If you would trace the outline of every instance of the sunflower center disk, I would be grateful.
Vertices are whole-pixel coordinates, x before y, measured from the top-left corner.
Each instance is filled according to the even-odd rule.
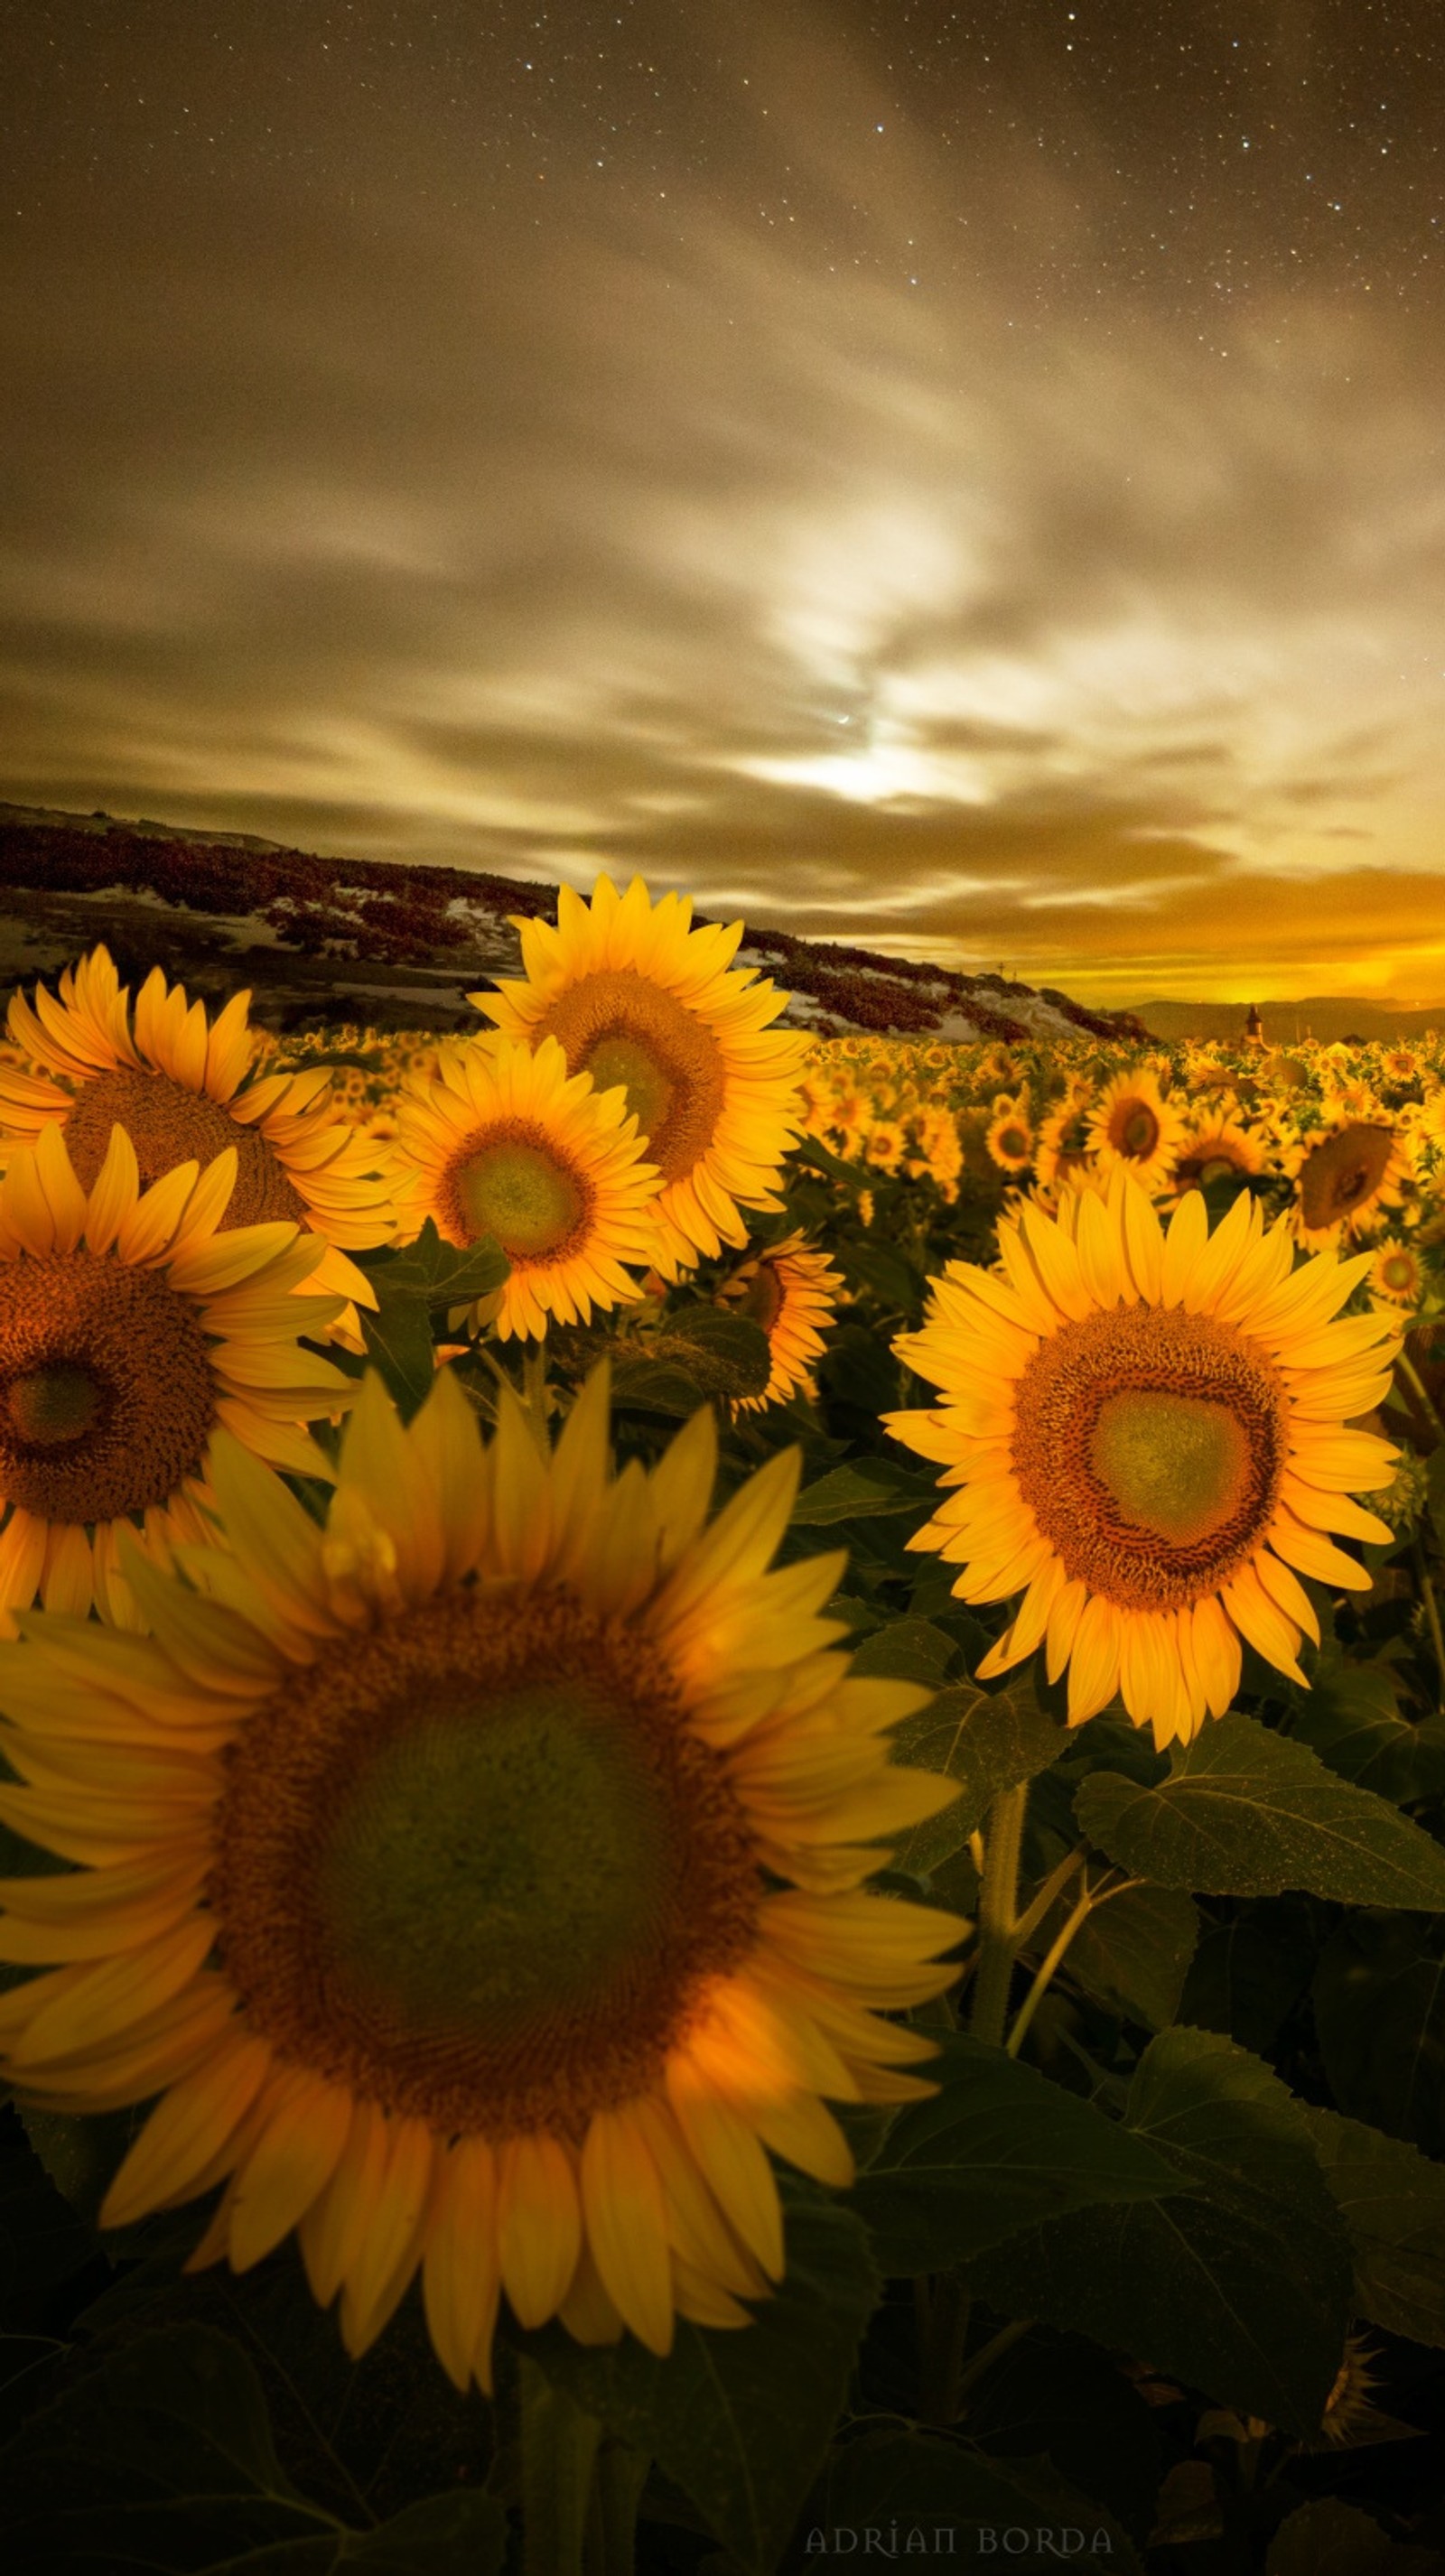
[[[273,1221],[306,1222],[308,1209],[265,1139],[233,1118],[211,1100],[167,1076],[122,1068],[96,1077],[85,1085],[63,1125],[73,1169],[87,1191],[95,1184],[116,1124],[127,1130],[135,1150],[141,1184],[145,1188],[181,1163],[195,1159],[204,1167],[230,1146],[238,1153],[237,1179],[223,1219],[228,1228]]]
[[[226,1965],[255,2023],[283,2053],[445,2133],[464,2126],[498,2138],[535,2126],[575,2137],[595,2109],[623,2100],[655,2078],[705,1979],[743,1958],[753,1941],[760,1882],[746,1821],[719,1758],[689,1733],[669,1672],[646,1641],[594,1620],[560,1589],[514,1603],[469,1593],[442,1597],[361,1641],[342,1668],[317,1669],[257,1713],[233,1747],[210,1890]]]
[[[1362,1123],[1348,1126],[1313,1149],[1304,1162],[1300,1176],[1301,1208],[1306,1224],[1313,1228],[1327,1226],[1372,1197],[1381,1188],[1386,1176],[1394,1145],[1393,1130],[1382,1125]]]
[[[1131,1103],[1118,1122],[1115,1139],[1116,1149],[1129,1158],[1147,1158],[1155,1150],[1160,1132],[1158,1120],[1146,1105]]]
[[[510,1256],[541,1259],[559,1253],[571,1240],[585,1211],[578,1180],[544,1147],[509,1138],[487,1145],[456,1170],[454,1186],[465,1232],[470,1239],[490,1234]]]
[[[660,1931],[668,1847],[667,1820],[656,1782],[638,1764],[596,1695],[578,1686],[525,1689],[427,1719],[380,1752],[366,1767],[320,1866],[317,1893],[343,1970],[359,1989],[387,2003],[403,2026],[437,2029],[464,2023],[497,2037],[524,2029],[553,2003],[573,2004]]]
[[[64,1443],[81,1437],[91,1428],[103,1401],[102,1391],[85,1368],[63,1361],[16,1376],[11,1382],[5,1396],[10,1419],[20,1439],[37,1446]]]
[[[193,1309],[159,1275],[80,1248],[69,1254],[19,1260],[0,1271],[0,1496],[50,1522],[93,1525],[163,1504],[199,1466],[217,1415],[209,1346]]]
[[[1268,1355],[1233,1328],[1206,1317],[1134,1305],[1066,1324],[1040,1347],[1018,1383],[1013,1458],[1019,1490],[1068,1573],[1122,1608],[1165,1610],[1190,1604],[1226,1582],[1255,1553],[1272,1520],[1287,1452],[1289,1400]]]
[[[645,1159],[660,1170],[665,1185],[692,1171],[714,1141],[726,1097],[726,1070],[721,1047],[706,1022],[669,992],[632,968],[587,974],[557,996],[538,1025],[536,1039],[553,1034],[562,1046],[571,1072],[590,1071],[598,1091],[623,1086],[646,1143]]]
[[[1228,1405],[1141,1388],[1106,1398],[1095,1419],[1091,1465],[1127,1521],[1175,1545],[1195,1543],[1227,1524],[1237,1509],[1247,1484],[1249,1453],[1244,1427]]]

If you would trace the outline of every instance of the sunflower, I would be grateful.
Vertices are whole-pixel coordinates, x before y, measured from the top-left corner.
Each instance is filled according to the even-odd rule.
[[[1087,1120],[1092,1087],[1075,1082],[1051,1111],[1039,1123],[1035,1152],[1037,1185],[1049,1192],[1067,1184],[1071,1176],[1088,1166],[1090,1158]]]
[[[1296,1182],[1296,1198],[1291,1214],[1295,1233],[1308,1248],[1326,1248],[1373,1228],[1385,1210],[1401,1206],[1412,1171],[1411,1150],[1403,1134],[1383,1118],[1363,1120],[1343,1116],[1330,1132],[1308,1132],[1286,1156],[1286,1167]]]
[[[748,971],[728,971],[745,926],[691,928],[691,900],[670,894],[653,907],[642,878],[634,878],[623,898],[604,873],[588,907],[569,887],[560,889],[557,926],[517,918],[526,977],[468,997],[505,1035],[533,1044],[550,1035],[559,1040],[570,1072],[590,1071],[599,1090],[620,1085],[663,1184],[650,1217],[658,1240],[652,1258],[674,1280],[699,1257],[748,1241],[739,1208],[776,1211],[781,1204],[773,1190],[784,1157],[803,1131],[797,1080],[814,1044],[810,1036],[768,1029],[789,999]]]
[[[1380,1296],[1401,1307],[1412,1307],[1419,1303],[1426,1285],[1424,1266],[1416,1252],[1394,1236],[1383,1238],[1374,1249],[1369,1275],[1371,1287]]]
[[[3,1882],[0,1955],[46,1970],[0,1997],[0,2061],[32,2102],[78,2111],[157,2102],[109,2186],[101,2220],[116,2225],[226,2186],[190,2262],[249,2267],[296,2228],[313,2291],[357,2355],[375,2339],[419,2270],[434,2348],[457,2386],[489,2385],[499,2293],[527,2328],[555,2316],[584,2343],[632,2333],[665,2354],[676,2316],[736,2326],[784,2267],[779,2195],[766,2149],[837,2187],[852,2180],[851,2154],[824,2099],[892,2103],[930,2090],[902,2068],[933,2053],[926,2035],[881,2016],[942,1992],[958,1918],[867,1891],[884,1837],[948,1804],[952,1783],[888,1763],[886,1730],[929,1695],[894,1681],[850,1677],[837,1623],[818,1615],[845,1563],[836,1553],[768,1572],[797,1491],[798,1452],[775,1457],[707,1524],[718,1450],[710,1408],[698,1411],[656,1468],[610,1473],[605,1362],[545,1460],[515,1399],[505,1398],[491,1445],[447,1373],[406,1431],[374,1375],[363,1381],[325,1530],[236,1442],[216,1444],[221,1544],[183,1549],[175,1569],[133,1568],[151,1633],[136,1639],[36,1616],[0,1658],[5,1747],[23,1786],[0,1789],[4,1820],[78,1869]]]
[[[1106,1085],[1092,1114],[1088,1142],[1106,1168],[1117,1162],[1126,1163],[1135,1179],[1148,1190],[1160,1189],[1167,1183],[1176,1153],[1186,1135],[1185,1121],[1178,1108],[1163,1097],[1156,1072],[1145,1069],[1119,1074]]]
[[[491,1236],[512,1265],[503,1289],[473,1312],[474,1325],[494,1317],[499,1338],[546,1335],[549,1316],[564,1324],[590,1320],[591,1310],[634,1298],[638,1290],[622,1263],[647,1261],[655,1245],[650,1220],[658,1186],[656,1167],[642,1161],[636,1121],[620,1088],[598,1092],[587,1072],[569,1075],[560,1043],[545,1038],[535,1052],[494,1036],[481,1036],[442,1051],[435,1079],[415,1082],[401,1097],[398,1110],[399,1146],[420,1182],[409,1213],[431,1216],[445,1239],[462,1246]]]
[[[1025,1103],[1004,1096],[995,1102],[995,1113],[985,1135],[986,1149],[993,1163],[1005,1173],[1016,1174],[1027,1170],[1032,1163],[1035,1147],[1035,1137]]]
[[[796,1389],[817,1393],[808,1364],[820,1355],[824,1347],[820,1328],[833,1317],[836,1295],[846,1284],[824,1251],[807,1248],[805,1234],[800,1229],[747,1262],[719,1292],[719,1302],[730,1304],[758,1323],[768,1338],[772,1367],[763,1394],[735,1400],[736,1413],[756,1411],[787,1399]]]
[[[1387,1542],[1389,1529],[1347,1497],[1389,1485],[1395,1451],[1384,1439],[1344,1426],[1384,1397],[1399,1333],[1379,1312],[1332,1321],[1371,1259],[1309,1258],[1291,1275],[1293,1247],[1284,1217],[1266,1232],[1257,1204],[1241,1195],[1212,1236],[1202,1195],[1186,1193],[1165,1234],[1145,1192],[1116,1169],[1106,1199],[1084,1191],[1064,1201],[1055,1220],[1031,1206],[1000,1230],[1001,1274],[953,1262],[936,1281],[925,1327],[894,1344],[908,1365],[943,1391],[942,1409],[884,1416],[895,1437],[945,1465],[953,1493],[909,1543],[962,1564],[954,1594],[972,1603],[1024,1595],[1009,1626],[978,1668],[985,1679],[1021,1661],[1046,1639],[1050,1679],[1069,1666],[1069,1722],[1082,1723],[1121,1690],[1129,1714],[1163,1745],[1227,1709],[1239,1684],[1242,1638],[1298,1682],[1300,1633],[1319,1634],[1314,1611],[1296,1573],[1363,1590],[1371,1578],[1326,1533]]]
[[[1262,1140],[1236,1118],[1232,1101],[1190,1118],[1176,1150],[1169,1186],[1175,1196],[1187,1190],[1207,1187],[1212,1181],[1234,1175],[1241,1178],[1259,1174],[1266,1168],[1266,1151]]]
[[[116,1123],[130,1133],[143,1185],[194,1159],[208,1165],[227,1148],[236,1152],[236,1180],[224,1221],[229,1228],[288,1221],[315,1239],[308,1285],[375,1308],[375,1292],[345,1250],[376,1247],[392,1237],[398,1220],[381,1159],[372,1140],[333,1115],[331,1074],[323,1066],[289,1074],[252,1075],[258,1038],[249,1021],[250,990],[237,992],[214,1020],[155,967],[132,1003],[103,944],[60,975],[58,999],[39,984],[32,1005],[17,991],[8,1005],[10,1035],[42,1072],[0,1071],[0,1136],[33,1143],[48,1125],[62,1126],[73,1168],[85,1188],[94,1184]]]
[[[300,1424],[346,1406],[352,1382],[298,1343],[299,1334],[324,1332],[342,1301],[295,1293],[313,1275],[314,1247],[289,1221],[217,1231],[235,1186],[237,1155],[231,1147],[202,1174],[191,1160],[141,1192],[133,1142],[118,1126],[89,1194],[75,1176],[61,1127],[49,1124],[34,1147],[15,1151],[0,1194],[0,1635],[13,1633],[12,1613],[41,1597],[47,1607],[85,1618],[94,1599],[104,1617],[127,1620],[130,1604],[117,1556],[121,1534],[137,1528],[154,1554],[202,1533],[212,1438],[223,1425],[260,1457],[315,1477],[331,1470]]]

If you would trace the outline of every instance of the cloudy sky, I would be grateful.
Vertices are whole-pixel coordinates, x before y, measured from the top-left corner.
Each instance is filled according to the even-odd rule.
[[[691,890],[702,909],[962,965],[1003,965],[1100,1001],[1350,992],[1445,998],[1445,32],[1434,0],[982,0],[982,5],[712,0],[245,0],[28,0],[0,36],[0,796],[589,885],[599,866]]]

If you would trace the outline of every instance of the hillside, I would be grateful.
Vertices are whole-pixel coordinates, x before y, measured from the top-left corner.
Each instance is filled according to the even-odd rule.
[[[1347,996],[1312,996],[1297,1000],[1264,1000],[1259,1004],[1266,1041],[1284,1044],[1309,1035],[1327,1045],[1350,1038],[1404,1042],[1445,1026],[1445,1003],[1415,1007],[1398,1007]],[[1152,1035],[1162,1040],[1238,1038],[1244,1028],[1248,1005],[1155,1000],[1138,1005],[1137,1016]]]
[[[557,888],[460,870],[321,857],[241,834],[198,835],[148,820],[130,822],[0,804],[0,987],[52,973],[101,938],[130,978],[154,963],[216,1003],[244,984],[253,988],[255,1019],[279,1031],[349,1020],[442,1032],[476,1023],[465,993],[520,972],[519,942],[507,915],[554,916]],[[1115,1040],[1145,1034],[1132,1016],[1089,1011],[1058,991],[805,939],[751,923],[736,962],[758,968],[793,995],[781,1022],[829,1036],[861,1031],[968,1041],[1088,1033]]]

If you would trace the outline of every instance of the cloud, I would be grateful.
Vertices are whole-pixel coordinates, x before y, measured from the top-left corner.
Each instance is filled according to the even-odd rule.
[[[0,251],[1,366],[28,394],[1,429],[0,794],[263,832],[287,841],[586,881],[602,863],[831,937],[1019,970],[1088,993],[1320,989],[1321,977],[1435,971],[1416,931],[1435,914],[1445,517],[1436,450],[1445,345],[1416,315],[1362,313],[1325,290],[1255,295],[1202,335],[1158,293],[1089,267],[1120,215],[1108,154],[1085,127],[1069,182],[1022,145],[977,138],[965,180],[905,118],[863,167],[864,76],[826,33],[770,20],[777,127],[725,121],[707,180],[672,169],[605,201],[578,180],[481,187],[458,134],[399,96],[373,169],[315,107],[326,186],[286,158],[266,181],[167,162],[144,187],[76,193]],[[803,229],[757,214],[789,179]],[[1040,328],[1036,290],[1046,244],[1059,297]]]

